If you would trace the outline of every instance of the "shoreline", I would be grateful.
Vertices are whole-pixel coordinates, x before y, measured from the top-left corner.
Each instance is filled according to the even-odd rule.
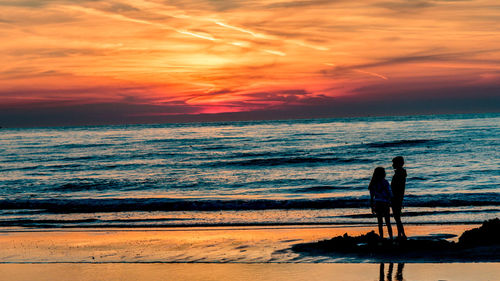
[[[211,224],[195,224],[165,225],[131,225],[127,224],[117,225],[96,225],[62,226],[14,226],[0,227],[0,233],[5,232],[19,232],[42,231],[57,231],[55,230],[67,231],[78,230],[83,231],[116,230],[129,230],[131,231],[135,229],[138,231],[160,230],[183,229],[196,229],[211,228],[215,229],[226,228],[251,228],[255,227],[260,228],[289,228],[308,227],[312,228],[331,227],[347,228],[352,227],[372,227],[376,228],[376,224],[372,222],[349,223],[341,222],[331,222],[327,223],[321,222],[307,222],[303,223],[292,222],[288,223],[233,223]],[[462,221],[440,222],[409,222],[403,224],[406,226],[452,225],[481,225],[483,221]]]

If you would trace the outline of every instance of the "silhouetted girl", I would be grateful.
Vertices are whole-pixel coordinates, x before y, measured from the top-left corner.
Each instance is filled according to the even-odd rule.
[[[393,239],[392,229],[390,221],[390,204],[392,197],[392,192],[389,184],[387,180],[385,179],[386,175],[385,169],[382,167],[377,167],[374,171],[372,178],[369,185],[370,197],[371,203],[372,213],[376,214],[378,222],[379,234],[382,239],[383,237],[383,217],[386,223],[390,239]]]

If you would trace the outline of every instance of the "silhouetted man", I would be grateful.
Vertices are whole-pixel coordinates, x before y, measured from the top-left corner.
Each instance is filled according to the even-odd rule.
[[[403,205],[403,200],[404,196],[406,179],[407,175],[406,171],[403,167],[404,163],[404,159],[402,156],[398,156],[392,159],[394,171],[395,172],[391,182],[391,189],[393,193],[392,204],[393,215],[397,225],[398,234],[398,238],[404,240],[407,238],[404,229],[403,225],[401,221],[401,213]]]

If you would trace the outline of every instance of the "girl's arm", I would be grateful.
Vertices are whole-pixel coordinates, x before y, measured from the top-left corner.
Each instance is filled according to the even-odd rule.
[[[392,191],[391,187],[387,180],[386,179],[385,184],[391,199],[394,197]]]

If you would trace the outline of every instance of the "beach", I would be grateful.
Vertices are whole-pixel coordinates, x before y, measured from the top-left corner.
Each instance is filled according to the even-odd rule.
[[[314,226],[222,227],[181,228],[159,229],[115,229],[33,230],[2,231],[0,237],[0,260],[4,263],[163,263],[317,263],[352,262],[356,263],[377,261],[351,258],[301,255],[292,251],[291,246],[298,243],[305,243],[328,239],[346,233],[350,235],[359,235],[375,229],[375,225],[371,226],[321,226]],[[410,237],[443,234],[457,235],[454,240],[465,230],[478,225],[416,225],[407,227]]]
[[[279,226],[275,227],[234,227],[143,229],[130,229],[16,230],[2,231],[0,235],[0,270],[2,274],[0,280],[210,280],[379,280],[381,264],[372,260],[336,257],[299,255],[289,248],[298,243],[318,241],[347,233],[351,235],[366,233],[375,227],[368,226]],[[390,272],[396,278],[398,265],[405,280],[495,280],[500,273],[500,263],[476,263],[472,260],[466,263],[395,262],[391,267],[390,262],[383,263],[384,277]],[[415,225],[407,228],[412,237],[446,234],[458,235],[464,230],[478,225]]]
[[[163,230],[148,229],[110,230],[75,230],[23,232],[11,232],[2,236],[1,240],[3,256],[1,260],[9,262],[114,262],[126,263],[135,262],[187,262],[209,262],[213,263],[232,262],[276,262],[293,260],[297,255],[290,253],[279,253],[279,250],[285,250],[289,244],[305,239],[310,240],[317,238],[325,237],[330,230],[319,228],[317,232],[310,229],[294,228],[244,228],[191,228]]]

